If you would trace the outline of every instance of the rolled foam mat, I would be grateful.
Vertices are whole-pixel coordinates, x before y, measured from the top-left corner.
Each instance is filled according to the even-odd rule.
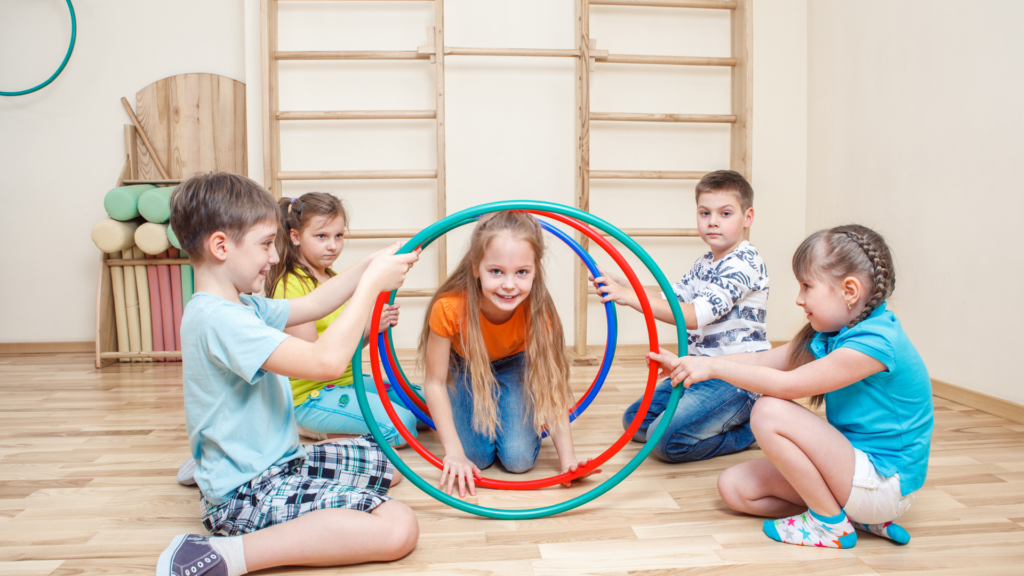
[[[135,266],[123,266],[123,272],[128,329],[129,346],[130,352],[141,352],[141,323],[139,303],[139,298],[135,273]],[[122,259],[133,259],[133,250],[130,248],[122,251]],[[132,359],[134,363],[140,359]]]
[[[118,352],[130,352],[127,318],[125,291],[124,271],[122,267],[116,266],[109,266],[111,277],[111,283],[114,302],[115,323]],[[121,253],[109,253],[110,258],[117,259],[121,258]],[[120,359],[121,362],[129,362],[129,359]]]
[[[170,351],[175,350],[174,321],[172,298],[170,268],[168,265],[157,265],[157,274],[159,283],[160,303],[162,322],[164,350]],[[167,253],[163,252],[157,258],[167,258]],[[174,361],[174,358],[168,358],[167,361]]]
[[[182,282],[181,265],[170,265],[171,281],[172,307],[174,326],[175,350],[181,350],[180,330],[183,313]],[[174,248],[170,248],[168,254],[170,258],[178,258],[178,250]]]
[[[102,251],[108,253],[119,253],[123,250],[130,248],[136,244],[134,236],[140,222],[136,221],[121,222],[116,220],[106,219],[97,223],[92,230],[91,237],[96,246]],[[115,257],[120,259],[120,253]]]
[[[181,250],[181,245],[173,230],[169,224],[167,227],[167,233],[168,239],[172,246],[180,250]]]
[[[153,351],[163,351],[167,349],[164,346],[161,302],[162,302],[160,293],[157,266],[153,265],[146,265],[149,292],[150,294],[151,316],[153,347]],[[155,361],[164,362],[165,358],[154,358]],[[156,258],[153,256],[147,255],[146,258]]]
[[[158,254],[167,251],[171,246],[167,236],[167,225],[154,223],[150,222],[146,222],[138,227],[134,234],[135,244],[148,254]]]
[[[163,187],[145,191],[138,200],[138,211],[147,221],[155,223],[165,223],[169,220],[170,214],[170,196],[174,189],[173,187]]]
[[[114,188],[107,193],[104,199],[104,207],[109,216],[114,219],[124,221],[133,219],[139,216],[138,205],[139,200],[143,193],[156,187],[151,184],[143,184],[124,187]]]
[[[153,343],[152,313],[150,303],[150,295],[147,271],[147,266],[134,266],[139,304],[141,345],[142,352],[150,352],[154,350]],[[139,259],[145,258],[145,254],[137,246],[132,248],[132,258]],[[142,362],[151,362],[153,358],[143,358]]]

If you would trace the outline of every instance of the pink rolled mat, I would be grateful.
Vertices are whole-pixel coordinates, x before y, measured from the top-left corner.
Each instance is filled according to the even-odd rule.
[[[153,265],[146,266],[148,279],[148,286],[150,295],[152,328],[153,348],[154,351],[163,351],[167,349],[164,346],[162,322],[161,303],[160,291],[158,277],[157,266]],[[163,358],[154,358],[154,361],[161,362],[166,360]],[[154,259],[156,256],[152,255],[146,255],[146,258]]]
[[[170,265],[171,283],[172,307],[174,326],[175,350],[181,351],[181,324],[183,313],[183,302],[181,278],[181,265]],[[178,249],[171,247],[168,251],[169,258],[179,258]]]
[[[171,286],[170,265],[158,265],[157,269],[160,297],[160,306],[162,317],[162,330],[163,334],[164,350],[177,350],[174,346],[175,336]],[[158,258],[168,258],[168,253],[164,252],[156,256]],[[167,358],[166,361],[176,361],[172,358]]]

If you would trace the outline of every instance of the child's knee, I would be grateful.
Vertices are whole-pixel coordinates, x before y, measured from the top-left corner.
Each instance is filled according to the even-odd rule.
[[[741,499],[738,489],[736,474],[731,467],[720,473],[717,483],[717,487],[720,495],[727,505],[732,509],[737,510],[741,509],[739,504]]]
[[[534,467],[539,451],[539,438],[528,441],[511,443],[501,446],[499,452],[499,458],[502,464],[507,471],[518,474],[527,472]]]
[[[764,434],[772,432],[778,425],[780,418],[791,401],[765,396],[761,396],[752,407],[750,418],[750,425],[755,437],[763,437]]]
[[[374,513],[386,517],[389,527],[382,552],[382,561],[391,561],[399,559],[407,555],[415,548],[419,535],[419,528],[417,519],[413,510],[403,503],[396,500],[392,500],[383,504],[373,511]]]

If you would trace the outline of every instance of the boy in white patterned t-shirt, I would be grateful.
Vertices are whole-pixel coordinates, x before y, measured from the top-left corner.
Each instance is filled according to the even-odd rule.
[[[706,356],[765,351],[771,348],[766,337],[766,306],[768,294],[768,277],[765,265],[755,248],[743,238],[754,217],[752,188],[742,175],[729,169],[708,173],[696,186],[697,220],[700,237],[711,248],[673,288],[687,324],[689,354]],[[667,462],[696,461],[743,450],[755,441],[748,421],[756,396],[721,380],[714,379],[698,383],[685,390],[666,430],[653,451]],[[602,271],[602,277],[593,281],[604,302],[611,301],[641,311],[640,301],[627,283]],[[658,385],[652,402],[634,441],[646,442],[650,430],[656,429],[663,417],[672,389],[671,381],[667,379]],[[650,303],[656,319],[672,324],[676,323],[667,300],[652,298]],[[640,407],[642,398],[629,407],[623,415],[623,427],[628,428]]]

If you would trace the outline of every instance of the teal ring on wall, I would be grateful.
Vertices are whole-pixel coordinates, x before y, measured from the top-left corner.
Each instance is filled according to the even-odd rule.
[[[48,85],[62,73],[72,54],[75,45],[77,33],[77,24],[74,9],[71,0],[66,0],[70,13],[72,28],[70,42],[67,52],[62,62],[57,70],[48,79],[36,86],[25,90],[10,92],[0,91],[0,96],[18,96],[28,94],[39,90]]]
[[[367,399],[367,394],[362,376],[362,347],[358,346],[353,357],[352,364],[357,399],[363,416],[372,435],[389,460],[416,486],[437,500],[459,510],[485,517],[509,520],[539,518],[568,511],[591,501],[611,490],[636,469],[649,454],[665,432],[670,419],[663,419],[643,447],[624,468],[607,480],[589,491],[565,502],[540,508],[517,510],[504,510],[485,507],[469,503],[445,493],[415,473],[388,444],[375,419]],[[606,232],[624,245],[639,258],[653,275],[662,291],[668,294],[672,293],[671,285],[653,259],[630,237],[602,219],[572,207],[547,202],[526,200],[494,202],[461,211],[436,222],[419,233],[399,249],[398,254],[409,253],[433,235],[446,231],[466,218],[492,212],[511,210],[541,210],[574,218]],[[684,356],[687,337],[684,318],[677,300],[668,299],[676,325],[678,341],[683,344],[680,351]],[[665,410],[670,413],[675,411],[681,395],[681,388],[674,387]],[[652,347],[657,351],[656,333],[650,333]],[[656,377],[656,366],[652,375]]]

